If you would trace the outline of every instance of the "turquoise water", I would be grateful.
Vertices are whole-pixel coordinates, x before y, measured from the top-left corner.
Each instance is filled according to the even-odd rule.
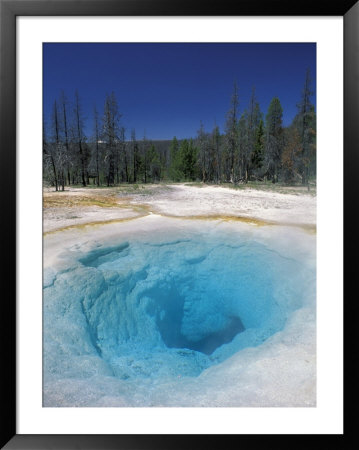
[[[50,378],[79,378],[100,374],[124,380],[133,381],[146,378],[155,380],[182,377],[196,377],[204,370],[223,361],[244,348],[257,346],[284,327],[289,316],[302,305],[302,286],[309,273],[302,262],[286,257],[263,244],[239,235],[216,232],[206,236],[200,234],[166,237],[160,242],[149,239],[118,240],[109,246],[100,246],[90,252],[76,256],[71,269],[56,274],[44,287],[44,376]]]

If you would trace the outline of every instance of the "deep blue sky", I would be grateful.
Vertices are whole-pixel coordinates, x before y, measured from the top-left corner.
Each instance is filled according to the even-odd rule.
[[[48,43],[43,45],[43,62],[44,110],[46,121],[50,121],[53,102],[63,90],[72,103],[76,88],[79,92],[85,119],[85,131],[89,137],[92,132],[94,104],[102,112],[106,93],[115,92],[122,117],[122,123],[126,130],[126,138],[130,138],[131,129],[135,127],[137,138],[142,138],[145,131],[148,139],[165,139],[194,137],[202,121],[207,131],[211,131],[216,121],[223,133],[226,113],[229,107],[235,79],[239,88],[240,113],[248,106],[252,87],[256,86],[256,93],[262,112],[266,113],[271,99],[275,96],[279,97],[284,111],[284,125],[288,125],[296,114],[296,105],[299,101],[307,67],[311,71],[313,92],[316,92],[316,45],[308,43],[300,44],[176,44],[91,44],[87,43],[63,44]],[[315,93],[312,100],[315,105]]]

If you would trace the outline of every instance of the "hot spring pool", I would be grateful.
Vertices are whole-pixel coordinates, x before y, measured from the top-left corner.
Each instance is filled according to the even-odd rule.
[[[221,226],[197,226],[183,229],[177,227],[162,230],[144,229],[137,233],[121,233],[91,243],[73,244],[59,256],[60,264],[44,270],[44,404],[52,407],[56,397],[59,405],[69,405],[67,380],[78,388],[72,399],[74,406],[89,405],[95,389],[97,397],[110,397],[109,405],[142,405],[153,404],[153,392],[185,380],[187,386],[197,381],[214,366],[218,368],[246,349],[260,347],[271,337],[282,331],[293,314],[307,304],[308,288],[313,289],[315,278],[314,268],[284,245],[271,245],[269,240],[255,238],[257,233],[240,232]],[[57,392],[46,397],[47,385]],[[62,388],[67,401],[60,402]]]

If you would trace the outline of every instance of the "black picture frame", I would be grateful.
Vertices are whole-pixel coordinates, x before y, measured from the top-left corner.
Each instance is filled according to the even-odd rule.
[[[354,183],[359,169],[359,100],[359,3],[354,0],[344,0],[336,2],[305,0],[294,2],[279,0],[240,0],[235,3],[225,0],[219,2],[192,0],[0,0],[0,47],[1,51],[0,82],[0,190],[5,207],[4,219],[0,222],[2,227],[1,254],[6,262],[1,273],[3,290],[2,294],[1,331],[1,406],[2,412],[0,448],[13,449],[183,449],[197,448],[203,445],[213,448],[225,448],[242,445],[244,449],[265,444],[268,449],[268,442],[277,448],[288,447],[288,443],[300,446],[316,445],[325,437],[326,447],[345,448],[353,431],[356,419],[355,414],[345,414],[344,435],[143,435],[16,435],[16,226],[16,16],[233,16],[343,16],[344,22],[344,227],[347,238],[344,242],[345,267],[344,280],[347,292],[356,292],[349,287],[355,278],[356,265],[348,261],[354,261],[356,227],[354,202],[356,187]],[[350,392],[351,380],[356,374],[355,365],[356,353],[349,343],[356,340],[354,322],[357,316],[355,302],[346,301],[344,310],[345,324],[345,397],[345,412],[349,409],[353,398]]]

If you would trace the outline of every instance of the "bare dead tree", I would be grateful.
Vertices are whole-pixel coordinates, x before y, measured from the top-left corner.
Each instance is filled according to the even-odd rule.
[[[84,142],[83,123],[82,113],[78,91],[76,89],[75,96],[75,107],[74,111],[75,117],[75,127],[76,139],[78,147],[81,170],[82,185],[85,187],[86,186],[85,171],[85,161],[83,147]]]

